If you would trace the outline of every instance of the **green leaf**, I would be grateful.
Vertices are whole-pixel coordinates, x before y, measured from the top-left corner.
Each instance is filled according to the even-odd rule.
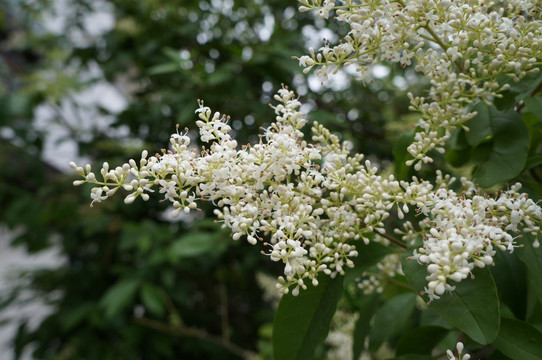
[[[306,290],[301,290],[298,296],[294,296],[290,293],[283,296],[276,313],[273,328],[273,349],[275,359],[287,360],[292,359],[311,359],[315,349],[327,336],[331,320],[335,312],[337,304],[342,295],[343,283],[343,277],[332,279],[328,276],[323,274],[319,279],[319,285],[315,287],[310,284]]]
[[[478,183],[483,187],[489,187],[513,178],[519,175],[523,170],[527,158],[528,152],[529,136],[527,128],[520,115],[516,111],[500,112],[493,107],[489,107],[481,101],[477,106],[479,113],[476,117],[481,117],[484,119],[474,122],[487,123],[490,130],[492,139],[491,148],[487,161],[478,165],[473,172],[473,176]],[[485,131],[479,136],[475,134],[470,136],[473,142],[480,140],[481,136],[487,137]]]
[[[172,73],[181,71],[181,69],[180,64],[175,62],[176,63],[166,63],[157,65],[152,67],[148,69],[148,74],[151,75],[158,75]]]
[[[526,162],[525,166],[525,170],[529,170],[530,169],[538,166],[542,164],[542,155],[534,155],[536,156],[529,157]]]
[[[502,353],[514,360],[542,360],[542,334],[531,325],[516,319],[503,318],[501,322],[501,327],[497,339],[491,344]]]
[[[528,275],[529,281],[533,287],[538,298],[542,303],[542,246],[537,248],[533,247],[534,237],[529,233],[524,233],[520,242],[523,246],[517,250],[519,258],[524,262],[528,269]]]
[[[542,72],[531,73],[524,77],[521,81],[517,82],[507,76],[500,76],[499,83],[503,85],[507,82],[510,86],[511,89],[501,92],[502,97],[494,99],[494,103],[498,110],[506,110],[511,109],[520,101],[531,95],[535,95],[533,93],[542,82]]]
[[[486,103],[482,101],[480,101],[473,106],[471,110],[477,112],[477,115],[471,119],[465,124],[469,129],[465,134],[466,139],[471,146],[477,146],[481,142],[487,138],[492,135],[490,120],[490,110]]]
[[[461,128],[452,133],[450,140],[449,150],[445,153],[445,160],[450,164],[455,167],[459,167],[463,165],[468,162],[470,158],[471,148],[467,140],[466,136],[467,132]]]
[[[225,250],[227,245],[220,236],[210,233],[190,233],[175,241],[170,248],[170,255],[172,259],[187,258],[195,257],[210,253],[219,253]]]
[[[534,114],[538,119],[538,120],[542,121],[542,96],[538,96],[534,97],[526,97],[524,100],[525,105],[528,111]]]
[[[105,313],[107,317],[111,317],[115,315],[127,307],[132,300],[139,284],[139,279],[130,278],[128,279],[124,279],[120,281],[110,288],[101,299],[100,304],[104,307]]]
[[[379,296],[375,294],[364,296],[357,301],[356,306],[358,309],[358,319],[356,320],[353,337],[353,358],[358,360],[365,347],[365,339],[369,332],[371,324],[371,320],[379,304]]]
[[[407,324],[410,317],[415,307],[416,294],[412,293],[406,293],[397,296],[387,301],[376,313],[374,323],[370,331],[369,340],[370,338],[369,349],[371,351],[376,351],[384,341],[391,338],[401,332]]]
[[[496,337],[498,333],[500,317],[500,306],[496,287],[490,271],[485,268],[472,271],[476,279],[466,279],[457,284],[452,294],[443,294],[440,299],[434,300],[430,303],[429,308],[477,342],[481,344],[491,343]],[[426,277],[428,273],[425,267],[412,260],[407,261],[408,254],[402,259],[403,270],[410,284],[417,292],[421,293],[426,285]]]
[[[413,329],[401,336],[396,346],[396,355],[418,354],[425,355],[431,355],[433,348],[437,346],[440,342],[447,335],[449,331],[444,328],[436,326],[426,326]]]
[[[502,251],[499,251],[493,256],[495,265],[490,268],[492,274],[495,281],[501,302],[509,306],[515,317],[524,319],[526,311],[527,287],[526,281],[527,277],[526,267],[516,254],[511,254]]]
[[[150,283],[146,283],[141,287],[140,294],[143,304],[147,310],[154,314],[158,316],[162,316],[165,312],[163,295],[160,290],[160,289]]]

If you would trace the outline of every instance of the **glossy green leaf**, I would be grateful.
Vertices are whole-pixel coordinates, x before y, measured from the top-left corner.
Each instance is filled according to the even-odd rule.
[[[481,123],[487,122],[489,130],[491,128],[491,149],[487,161],[481,163],[474,169],[473,174],[475,181],[483,187],[489,187],[513,178],[517,176],[522,172],[527,158],[528,152],[529,136],[528,131],[520,115],[516,111],[500,112],[493,107],[489,107],[484,103],[480,102],[478,106],[479,108],[479,117],[486,117]],[[477,141],[481,137],[473,135],[472,141]],[[486,136],[483,131],[482,135]]]
[[[412,329],[401,336],[396,346],[396,355],[418,354],[425,355],[431,355],[433,348],[437,346],[444,337],[448,334],[449,330],[436,326],[425,326]]]
[[[528,278],[540,302],[542,302],[542,246],[537,248],[533,247],[534,237],[528,233],[524,233],[520,243],[524,246],[517,250],[519,258],[524,262],[528,269]]]
[[[514,360],[542,360],[542,334],[531,325],[516,319],[503,318],[501,322],[501,327],[498,336],[492,345],[505,355]]]
[[[387,301],[383,306],[379,308],[375,315],[374,323],[370,330],[369,343],[369,351],[376,351],[384,341],[398,334],[403,330],[409,319],[415,307],[416,294],[412,293],[406,293],[397,296]]]
[[[355,324],[353,338],[353,358],[358,360],[365,347],[365,340],[369,332],[371,324],[371,320],[373,317],[379,304],[379,298],[378,294],[372,294],[363,297],[357,301],[357,308],[358,318]]]
[[[328,333],[331,320],[335,312],[337,304],[342,295],[343,283],[343,277],[332,279],[328,276],[322,274],[319,278],[319,285],[315,287],[310,284],[306,290],[301,290],[298,296],[287,294],[282,297],[276,313],[273,328],[273,349],[275,359],[287,360],[294,359],[311,359],[314,351],[318,345],[322,343]]]
[[[101,299],[100,303],[104,308],[106,316],[110,317],[115,315],[129,305],[135,295],[137,288],[139,284],[139,279],[129,278],[122,280],[109,289]]]
[[[476,269],[473,273],[476,279],[466,279],[457,284],[452,294],[445,293],[440,299],[434,300],[430,303],[429,309],[433,310],[450,323],[465,333],[472,339],[481,344],[491,343],[497,337],[500,320],[500,305],[495,283],[489,270],[485,269]],[[425,279],[428,274],[426,268],[415,261],[406,261],[407,254],[403,259],[403,270],[412,287],[421,294],[427,283]]]

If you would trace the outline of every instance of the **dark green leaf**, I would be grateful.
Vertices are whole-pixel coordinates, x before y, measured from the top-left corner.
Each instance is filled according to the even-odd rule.
[[[131,278],[132,279],[124,279],[119,282],[109,289],[102,298],[100,302],[103,307],[104,307],[106,316],[110,317],[115,315],[129,305],[133,298],[139,284],[139,280]]]
[[[477,115],[468,121],[466,125],[470,130],[465,132],[465,136],[468,142],[472,146],[476,146],[485,139],[492,135],[492,131],[491,127],[490,118],[491,116],[489,107],[482,100],[472,107],[472,111],[476,111]]]
[[[155,286],[149,283],[146,283],[141,287],[140,294],[143,304],[147,310],[154,314],[158,316],[162,316],[165,312],[163,295],[160,290]]]
[[[412,293],[406,293],[397,296],[386,302],[376,313],[374,323],[370,331],[370,336],[369,351],[376,351],[384,341],[396,335],[402,331],[407,323],[415,307],[416,294]]]
[[[502,97],[495,99],[494,103],[499,110],[507,110],[511,109],[520,101],[531,95],[535,95],[533,93],[542,82],[542,72],[531,73],[524,77],[521,81],[517,82],[507,76],[500,77],[499,82],[502,84],[508,83],[510,86],[509,90],[504,91],[501,93]]]
[[[478,183],[483,187],[489,187],[513,178],[519,175],[523,169],[527,158],[528,152],[529,136],[528,131],[520,115],[516,111],[500,112],[493,107],[489,107],[481,101],[478,106],[482,117],[487,115],[487,121],[488,125],[491,130],[492,140],[492,149],[486,162],[478,165],[473,172],[473,176]],[[473,136],[473,141],[479,139],[479,137]],[[483,110],[484,106],[487,111]]]
[[[509,307],[516,317],[523,319],[525,318],[527,293],[526,282],[527,275],[525,266],[520,260],[516,254],[510,254],[506,252],[498,251],[493,257],[496,265],[491,267],[490,269],[496,284],[500,300]]]
[[[525,165],[525,170],[529,170],[530,169],[538,166],[542,164],[542,155],[537,155],[528,158]]]
[[[182,237],[174,242],[170,249],[170,256],[175,259],[184,258],[195,257],[210,253],[222,252],[227,245],[222,238],[210,233],[192,233]]]
[[[542,360],[542,334],[532,326],[520,320],[514,319],[503,318],[501,322],[501,327],[497,339],[491,344],[505,355],[514,360]]]
[[[538,119],[538,120],[542,121],[542,96],[538,96],[534,97],[526,97],[524,100],[525,105],[528,111],[534,114]]]
[[[401,336],[396,346],[396,355],[419,354],[426,355],[430,355],[434,347],[438,345],[441,340],[448,334],[448,330],[444,328],[435,326],[426,326],[413,329]]]
[[[528,269],[528,278],[540,302],[542,302],[542,247],[533,248],[534,237],[528,233],[524,233],[520,243],[524,246],[517,250],[519,258],[524,262]]]
[[[473,273],[476,279],[466,279],[457,284],[452,294],[443,294],[440,299],[432,301],[428,308],[437,313],[446,320],[465,333],[475,341],[481,344],[487,344],[494,340],[498,333],[500,317],[500,306],[496,286],[489,270],[485,269],[476,269]],[[403,259],[403,270],[412,287],[419,293],[423,291],[427,282],[425,278],[428,274],[426,268],[415,261],[406,261],[407,254]]]
[[[377,294],[372,294],[363,297],[357,301],[357,307],[358,319],[356,320],[353,337],[353,358],[358,360],[365,347],[365,338],[369,333],[371,320],[379,304],[379,298]]]
[[[458,167],[463,165],[469,161],[471,151],[471,147],[468,142],[466,136],[466,131],[462,128],[453,132],[451,136],[450,141],[449,149],[445,155],[445,160],[454,167]]]
[[[287,360],[292,359],[311,359],[315,349],[327,336],[331,320],[335,312],[337,304],[342,295],[343,277],[332,279],[328,276],[322,274],[319,278],[319,284],[316,288],[310,284],[306,290],[301,290],[298,296],[287,294],[282,297],[275,317],[273,329],[273,346],[275,359]]]

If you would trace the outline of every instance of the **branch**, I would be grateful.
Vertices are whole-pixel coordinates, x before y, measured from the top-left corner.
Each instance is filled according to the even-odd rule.
[[[135,323],[149,328],[163,333],[175,336],[189,337],[207,341],[212,343],[225,349],[245,359],[253,357],[253,353],[238,346],[233,343],[218,336],[213,335],[199,329],[193,327],[179,326],[172,326],[158,321],[143,317],[134,317],[133,320]]]
[[[385,233],[375,233],[385,238],[396,245],[397,245],[404,249],[407,249],[407,245],[399,240]]]

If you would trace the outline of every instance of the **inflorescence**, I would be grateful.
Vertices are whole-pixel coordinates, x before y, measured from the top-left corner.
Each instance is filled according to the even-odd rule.
[[[98,185],[91,190],[92,204],[102,202],[122,188],[129,193],[124,200],[128,205],[140,197],[146,202],[155,190],[173,205],[173,217],[198,209],[198,201],[210,201],[216,206],[215,215],[231,230],[234,241],[244,237],[252,245],[261,244],[272,261],[283,263],[283,273],[278,279],[277,287],[281,293],[291,292],[296,295],[310,283],[317,287],[319,273],[334,277],[355,265],[352,261],[375,234],[393,238],[386,233],[385,222],[392,214],[401,220],[413,209],[423,217],[417,230],[406,220],[401,240],[395,239],[395,244],[403,248],[416,236],[424,238],[424,245],[413,253],[412,258],[427,266],[428,272],[426,292],[431,300],[454,288],[450,280],[456,283],[466,278],[474,268],[491,264],[495,249],[514,251],[514,237],[520,229],[537,234],[542,217],[542,209],[524,194],[519,193],[519,184],[493,198],[480,194],[474,184],[463,180],[465,191],[458,195],[447,186],[454,180],[439,173],[436,186],[416,178],[410,182],[394,180],[393,175],[385,177],[361,154],[351,154],[347,147],[340,144],[338,137],[318,123],[312,124],[313,143],[305,142],[301,128],[309,122],[299,110],[301,104],[293,92],[284,87],[274,96],[279,104],[273,107],[277,120],[262,133],[259,143],[240,147],[229,133],[228,117],[214,113],[200,101],[197,124],[201,141],[210,144],[199,152],[190,145],[192,139],[185,133],[174,132],[170,140],[170,150],[151,156],[144,150],[138,163],[134,159],[114,169],[104,162],[99,180],[89,165],[81,168],[72,162],[71,166],[83,179],[74,181],[74,185],[89,183]]]

